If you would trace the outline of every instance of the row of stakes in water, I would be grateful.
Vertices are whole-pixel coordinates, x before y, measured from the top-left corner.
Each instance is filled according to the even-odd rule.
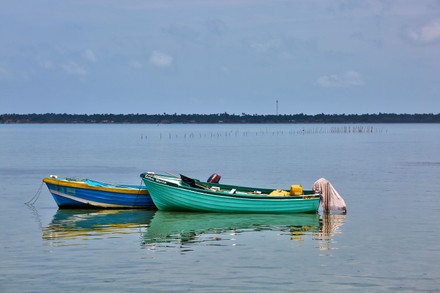
[[[204,138],[234,137],[241,136],[245,137],[250,136],[268,136],[291,135],[299,135],[322,134],[360,134],[383,133],[388,131],[385,129],[372,126],[360,126],[356,125],[354,126],[341,126],[306,128],[302,128],[287,130],[271,130],[267,129],[263,130],[255,131],[246,130],[246,131],[235,130],[211,132],[200,132],[196,133],[192,132],[188,133],[165,133],[153,134],[156,139],[158,134],[160,139],[171,139],[180,137],[185,139]],[[148,135],[141,135],[141,139],[148,139]]]

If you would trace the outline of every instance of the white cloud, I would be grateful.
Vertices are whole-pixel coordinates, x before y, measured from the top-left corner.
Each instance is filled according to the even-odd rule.
[[[96,62],[97,58],[96,60],[96,55],[94,53],[91,49],[86,49],[83,53],[83,57],[87,60],[91,62]]]
[[[360,86],[364,85],[364,81],[359,73],[355,71],[350,70],[340,74],[336,74],[321,76],[316,80],[315,85],[328,88],[329,87],[351,87]]]
[[[80,65],[74,62],[69,62],[65,64],[64,63],[63,68],[64,72],[71,75],[81,76],[85,76],[88,73],[86,69]]]
[[[172,65],[173,59],[172,57],[160,51],[155,50],[152,53],[149,60],[151,64],[152,64],[159,67],[164,67],[162,68],[168,67]]]
[[[273,39],[262,42],[254,42],[250,44],[250,47],[256,51],[262,53],[264,53],[270,50],[276,49],[280,47],[282,43],[280,39]]]
[[[412,30],[408,32],[408,36],[413,40],[418,42],[427,43],[432,42],[438,40],[440,40],[440,20],[436,20],[431,23],[420,28],[416,30]]]
[[[50,60],[40,57],[38,57],[37,60],[38,64],[43,68],[49,70],[53,68],[54,66],[53,62]]]

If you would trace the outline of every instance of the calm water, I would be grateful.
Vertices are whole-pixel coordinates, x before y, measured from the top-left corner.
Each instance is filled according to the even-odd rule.
[[[331,292],[437,292],[440,288],[440,230],[437,225],[440,218],[440,125],[112,125],[0,125],[0,233],[0,292],[69,292],[81,290],[107,292]],[[140,183],[139,173],[149,170],[184,174],[205,180],[214,172],[220,173],[225,183],[287,188],[292,184],[299,183],[308,188],[320,177],[328,178],[344,198],[348,206],[348,215],[233,215],[121,210],[59,210],[45,186],[33,207],[25,205],[38,191],[42,178],[52,174],[69,177],[79,177],[119,183]]]

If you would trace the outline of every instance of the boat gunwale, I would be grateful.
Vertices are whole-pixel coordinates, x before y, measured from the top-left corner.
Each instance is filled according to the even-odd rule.
[[[63,178],[59,178],[45,177],[42,181],[47,184],[52,184],[58,186],[76,188],[81,189],[85,189],[108,192],[126,194],[130,194],[137,195],[135,194],[145,195],[150,194],[146,188],[138,188],[127,186],[120,185],[118,186],[113,186],[109,185],[109,187],[97,186],[90,185],[86,182],[82,181],[69,181]]]
[[[175,176],[171,176],[159,174],[154,174],[142,173],[140,178],[148,180],[161,185],[167,185],[167,186],[199,193],[232,198],[238,198],[256,200],[277,200],[275,201],[284,200],[292,201],[313,200],[320,199],[321,194],[314,192],[316,193],[301,195],[277,196],[270,196],[266,193],[259,194],[243,193],[230,193],[223,191],[217,191],[209,189],[205,189],[192,187],[188,185],[179,185],[156,177],[168,177],[172,178]],[[197,184],[201,184],[211,186],[218,186],[216,187],[225,186],[234,188],[253,189],[250,187],[229,185],[208,183],[202,182],[196,180]],[[272,189],[262,188],[261,190],[274,190]]]

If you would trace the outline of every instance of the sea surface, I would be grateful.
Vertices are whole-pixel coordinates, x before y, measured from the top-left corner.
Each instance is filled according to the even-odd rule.
[[[412,124],[334,125],[330,124],[288,125],[56,125],[4,125],[0,129],[0,292],[432,292],[440,291],[440,124]],[[93,179],[106,182],[141,184],[139,173],[148,171],[178,173],[205,180],[214,172],[220,174],[223,183],[274,188],[288,188],[292,184],[301,184],[307,190],[321,177],[328,179],[345,200],[348,207],[347,214],[329,214],[267,215],[180,213],[145,210],[59,210],[41,179],[50,175]]]

